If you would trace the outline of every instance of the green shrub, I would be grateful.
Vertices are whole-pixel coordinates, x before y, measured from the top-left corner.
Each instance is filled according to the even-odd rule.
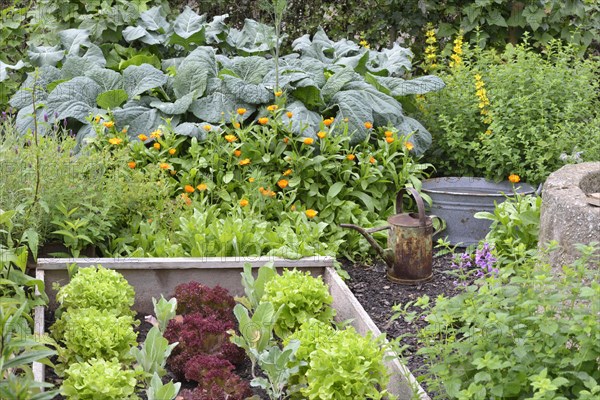
[[[281,275],[277,275],[265,284],[263,297],[260,302],[271,302],[276,311],[283,305],[273,331],[281,338],[288,336],[309,319],[314,318],[323,322],[331,322],[335,313],[331,306],[333,300],[329,292],[327,285],[323,282],[321,277],[313,278],[308,271],[304,273],[295,269],[293,270],[285,270]]]
[[[381,337],[373,338],[370,332],[366,337],[359,335],[353,328],[349,327],[341,331],[337,331],[331,339],[316,347],[310,355],[310,364],[305,376],[308,386],[300,392],[309,399],[373,399],[394,398],[386,390],[389,378],[388,372],[384,364],[385,347]]]
[[[600,125],[598,112],[600,105],[598,96],[600,63],[595,59],[582,59],[577,56],[575,46],[562,46],[555,41],[545,48],[544,54],[535,53],[527,42],[515,47],[509,46],[500,55],[492,51],[477,49],[471,51],[464,48],[463,65],[451,69],[442,76],[448,86],[441,92],[426,95],[419,104],[423,115],[421,119],[432,132],[433,144],[428,153],[430,160],[444,176],[481,176],[496,180],[506,179],[510,173],[518,174],[526,181],[533,184],[541,183],[552,172],[564,165],[566,156],[579,152],[583,161],[600,159],[600,146],[596,139]]]
[[[133,329],[134,319],[130,316],[116,316],[111,311],[92,308],[83,308],[79,309],[72,309],[62,315],[52,328],[52,333],[56,340],[64,344],[65,348],[59,349],[59,357],[62,362],[67,365],[71,362],[98,358],[109,359],[116,358],[122,361],[131,360],[130,350],[132,346],[137,346],[137,334]]]
[[[117,316],[130,315],[135,315],[131,308],[133,306],[135,294],[133,288],[119,272],[109,269],[107,269],[99,265],[98,267],[80,268],[75,276],[71,279],[69,283],[60,289],[57,294],[57,301],[63,309],[69,311],[73,309],[90,308],[95,308],[99,310],[111,312]]]
[[[140,398],[135,393],[137,381],[135,371],[128,369],[124,369],[123,365],[117,360],[107,360],[93,358],[85,362],[71,364],[66,371],[67,378],[65,379],[61,388],[61,394],[72,400],[131,400]]]
[[[599,261],[592,257],[598,246],[582,246],[583,257],[571,265],[563,267],[561,272],[555,271],[538,256],[530,256],[518,263],[511,263],[500,270],[500,276],[480,280],[460,294],[452,298],[439,297],[435,305],[426,318],[428,325],[419,333],[423,347],[417,353],[425,357],[429,369],[426,376],[428,387],[443,398],[483,400],[493,398],[571,399],[590,400],[597,397],[600,392],[600,332],[597,328],[600,309],[600,284],[593,278]]]

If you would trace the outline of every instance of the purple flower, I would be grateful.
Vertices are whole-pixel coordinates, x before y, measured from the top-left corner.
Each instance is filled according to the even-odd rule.
[[[48,115],[49,114],[45,113],[43,115],[44,122],[46,122],[47,124],[48,120]]]
[[[485,243],[481,250],[476,250],[475,259],[476,265],[480,268],[477,273],[476,276],[480,277],[486,274],[493,275],[497,275],[499,271],[494,266],[497,260],[493,255],[489,246],[489,243]]]

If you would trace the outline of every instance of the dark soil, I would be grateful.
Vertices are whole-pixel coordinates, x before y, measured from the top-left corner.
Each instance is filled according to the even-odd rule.
[[[429,296],[431,305],[435,304],[436,297],[442,294],[447,297],[452,297],[461,292],[453,282],[458,278],[448,273],[453,270],[451,254],[434,258],[433,265],[433,277],[430,281],[414,285],[402,285],[389,281],[386,277],[387,264],[377,261],[373,265],[355,264],[348,261],[343,262],[343,267],[351,277],[346,283],[355,296],[379,328],[390,339],[406,335],[400,340],[401,345],[409,345],[402,355],[405,363],[415,377],[424,374],[427,369],[422,357],[416,354],[419,347],[417,332],[427,324],[423,319],[417,318],[410,324],[400,318],[389,324],[390,319],[394,313],[391,307],[397,304],[405,304],[411,301],[415,301],[423,295]],[[421,309],[412,306],[407,310],[419,313]]]
[[[138,343],[142,343],[145,339],[152,325],[144,320],[145,315],[139,314],[135,318],[140,321],[139,326],[134,329],[138,334]],[[252,381],[251,362],[246,357],[242,364],[237,367],[235,371],[241,378],[248,381]],[[46,382],[53,383],[57,389],[61,386],[63,379],[58,376],[52,368],[46,368]],[[46,308],[45,313],[45,325],[47,329],[55,322],[55,317],[54,312]],[[253,394],[259,398],[268,400],[268,397],[263,389],[251,387]],[[193,389],[198,385],[194,382],[181,381],[181,385],[180,392],[185,389]],[[164,384],[172,380],[177,383],[179,381],[167,368],[167,373],[162,379]],[[146,400],[147,398],[145,391],[141,390],[137,393],[141,400]],[[53,400],[64,400],[64,396],[58,395]],[[54,363],[58,362],[56,356],[50,360]]]

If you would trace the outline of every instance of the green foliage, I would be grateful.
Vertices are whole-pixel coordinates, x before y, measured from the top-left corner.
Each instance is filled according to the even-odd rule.
[[[154,373],[152,377],[150,385],[146,392],[148,400],[172,400],[176,398],[182,383],[170,381],[166,384],[163,383],[158,374]]]
[[[447,85],[445,91],[427,95],[419,101],[423,121],[432,132],[434,143],[429,152],[429,159],[445,176],[482,176],[496,180],[506,179],[510,173],[518,174],[526,181],[533,184],[543,182],[548,175],[562,166],[568,155],[581,152],[581,160],[597,160],[600,156],[600,147],[595,139],[600,127],[597,96],[599,64],[596,58],[584,59],[577,57],[575,46],[563,46],[553,40],[544,50],[544,54],[535,53],[527,42],[515,47],[509,46],[501,54],[477,48],[472,51],[464,48],[464,64],[441,75]]]
[[[51,331],[57,341],[64,343],[65,348],[59,349],[59,358],[66,366],[72,362],[89,360],[93,358],[100,358],[108,360],[115,358],[122,361],[131,360],[130,348],[137,345],[136,339],[138,334],[133,331],[134,320],[130,315],[116,316],[111,310],[99,310],[95,308],[76,308],[62,314],[61,318],[52,326]]]
[[[122,275],[115,271],[98,265],[97,267],[81,268],[68,284],[61,288],[57,294],[57,302],[61,305],[62,309],[69,311],[73,309],[90,308],[94,308],[104,311],[108,311],[117,316],[132,315],[133,311],[129,308],[133,306],[135,293],[133,288],[125,279]]]
[[[286,387],[291,376],[298,374],[298,369],[302,362],[297,361],[295,355],[301,343],[296,340],[291,340],[282,349],[277,345],[273,345],[262,352],[256,355],[258,363],[266,377],[254,377],[250,385],[260,387],[265,390],[270,398],[274,400],[280,399],[284,396]]]
[[[475,214],[475,218],[491,220],[492,222],[490,229],[485,239],[489,243],[494,247],[496,254],[506,257],[513,253],[513,249],[518,246],[522,247],[524,251],[537,249],[538,244],[540,217],[542,198],[538,196],[528,195],[524,196],[515,192],[514,196],[507,196],[506,200],[499,204],[495,205],[494,213],[484,212],[479,212]]]
[[[580,246],[582,258],[556,272],[537,255],[528,254],[521,262],[510,263],[500,270],[500,276],[479,280],[460,294],[452,298],[439,297],[425,319],[429,324],[419,333],[423,347],[417,352],[426,358],[429,370],[427,378],[427,386],[444,398],[465,398],[474,399],[507,398],[565,399],[569,398],[590,399],[600,391],[600,372],[597,368],[600,352],[600,334],[597,329],[597,316],[599,309],[600,284],[593,277],[593,269],[599,260],[592,255],[598,250],[597,246]]]
[[[380,399],[393,397],[386,389],[389,378],[388,373],[383,361],[385,350],[382,338],[373,338],[370,332],[365,338],[358,334],[354,329],[350,327],[336,332],[332,338],[317,346],[310,356],[309,368],[306,373],[307,387],[300,392],[309,399],[338,399],[359,398]]]
[[[155,373],[160,377],[164,376],[167,372],[164,368],[167,359],[171,353],[173,348],[178,344],[177,342],[170,344],[168,340],[164,338],[160,330],[156,327],[152,327],[148,333],[144,343],[142,343],[141,348],[132,347],[130,352],[143,372],[144,378],[150,383]]]
[[[174,297],[167,301],[161,294],[161,297],[157,302],[155,298],[152,298],[153,305],[155,314],[160,332],[164,334],[170,320],[175,317],[177,308],[177,299]]]
[[[69,399],[78,400],[131,400],[140,398],[135,394],[136,382],[136,373],[130,369],[126,369],[116,360],[111,360],[97,359],[93,358],[88,361],[71,364],[66,371],[67,378],[64,381],[60,392]]]
[[[244,287],[245,297],[243,298],[237,298],[235,299],[250,310],[254,310],[258,307],[263,296],[266,283],[273,279],[277,274],[272,262],[269,262],[258,269],[257,277],[254,278],[252,265],[249,263],[245,263],[243,271],[241,274],[242,278],[242,286]]]
[[[327,285],[323,282],[321,277],[313,278],[308,271],[304,273],[296,269],[286,270],[282,274],[274,277],[265,284],[261,302],[271,302],[275,309],[281,309],[274,327],[275,334],[280,338],[284,338],[291,334],[309,319],[314,318],[324,322],[331,322],[335,314],[335,310],[331,306],[333,300],[329,292]]]

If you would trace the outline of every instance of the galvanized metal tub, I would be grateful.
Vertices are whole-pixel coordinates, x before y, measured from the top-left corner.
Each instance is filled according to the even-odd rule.
[[[445,177],[423,180],[422,191],[431,197],[432,203],[430,210],[431,214],[437,215],[446,222],[446,229],[434,237],[434,240],[445,237],[453,245],[464,247],[475,244],[484,239],[492,221],[474,218],[474,214],[481,211],[487,211],[493,213],[496,203],[501,203],[516,192],[520,194],[532,194],[536,191],[531,185],[524,183],[513,184],[507,181],[503,182],[493,182],[483,178],[467,177]]]

